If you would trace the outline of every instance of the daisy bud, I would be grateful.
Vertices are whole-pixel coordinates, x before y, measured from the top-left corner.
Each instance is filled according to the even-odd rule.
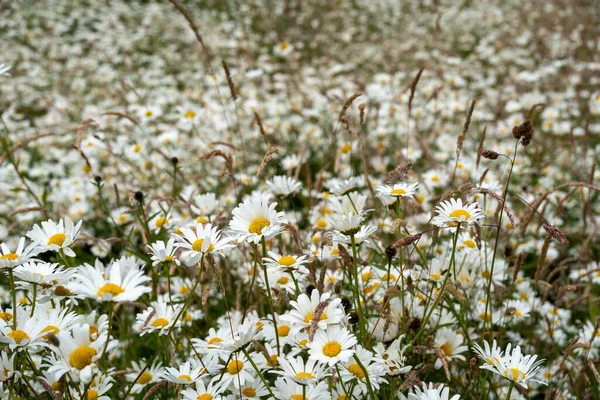
[[[352,325],[354,325],[358,324],[359,320],[359,318],[358,314],[354,311],[349,314],[348,322]]]
[[[94,179],[96,183],[100,183],[102,181],[102,177],[100,175],[96,175],[94,178]]]
[[[178,164],[179,161],[177,157],[172,157],[170,161],[175,165]]]

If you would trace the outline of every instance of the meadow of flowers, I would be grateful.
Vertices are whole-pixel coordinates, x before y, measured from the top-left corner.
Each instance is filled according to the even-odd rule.
[[[390,0],[354,1],[142,1],[56,0],[47,2],[14,1],[0,4],[0,399],[175,399],[198,400],[253,399],[319,400],[382,399],[600,399],[600,166],[600,17],[597,1],[394,1]]]

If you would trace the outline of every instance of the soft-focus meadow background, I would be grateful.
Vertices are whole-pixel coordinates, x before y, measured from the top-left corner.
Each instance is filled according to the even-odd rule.
[[[446,388],[462,398],[599,399],[600,167],[600,2],[590,1],[357,1],[65,1],[1,1],[0,7],[0,86],[0,213],[2,332],[4,373],[1,398],[110,398],[261,398],[302,399],[398,398],[425,399]],[[290,338],[280,345],[273,314],[288,315],[303,291],[310,295],[313,288],[342,300],[337,309],[344,317],[333,325],[357,336],[365,369],[352,369],[352,358],[327,367],[315,381],[296,381],[276,359],[313,356],[300,343],[312,326],[291,326]],[[246,199],[277,201],[277,210],[285,212],[285,231],[276,237],[223,249],[197,249],[203,269],[186,263],[181,250],[161,259],[149,247],[208,221],[226,237],[240,237],[230,225],[232,210]],[[104,341],[87,375],[46,335],[33,346],[15,344],[11,317],[18,304],[30,324],[53,326],[31,308],[67,310],[73,317],[58,328],[68,335],[88,323]],[[97,262],[143,271],[149,292],[118,302],[79,291],[78,271],[45,283],[41,264],[74,271],[86,264],[103,273]],[[76,257],[38,243],[26,275],[10,256],[35,223],[66,218],[83,223],[71,247]],[[523,363],[508,366],[504,378],[479,367],[487,363],[472,348],[494,340],[545,360],[533,381],[513,371],[527,372]],[[484,214],[478,224],[464,224],[456,234],[432,227],[437,205],[453,197],[477,204]],[[210,337],[243,335],[245,314],[263,328],[242,348],[212,350]],[[346,214],[361,215],[366,241],[358,247],[338,221]],[[231,371],[231,359],[246,354],[259,361],[245,372],[254,394]],[[141,333],[156,314],[158,300],[171,311],[165,331]],[[380,195],[384,184],[419,183],[414,195],[400,198]],[[285,256],[306,256],[306,262],[287,283],[291,269],[267,269],[266,256],[281,268]],[[164,373],[164,367],[179,368],[189,360],[198,373]],[[529,127],[530,144],[513,135],[515,126]],[[220,387],[207,397],[196,382]],[[148,377],[143,369],[148,360],[160,363]],[[428,393],[417,393],[423,382],[435,384]],[[190,375],[193,382],[176,381]]]

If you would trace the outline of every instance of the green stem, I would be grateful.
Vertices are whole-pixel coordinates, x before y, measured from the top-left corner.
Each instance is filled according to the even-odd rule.
[[[263,270],[264,277],[266,288],[268,298],[272,317],[272,321],[274,326],[278,357],[280,354],[280,341],[275,313],[273,300],[269,282],[268,277],[266,264],[265,266],[261,259],[260,264]],[[263,257],[266,257],[267,254],[266,249],[266,242],[263,235],[262,240],[262,249]]]
[[[361,369],[365,376],[367,387],[368,392],[371,399],[374,399],[375,397],[368,372],[366,368],[362,363],[359,357],[355,353],[353,356],[355,360]]]
[[[514,385],[514,383],[515,382],[511,381],[508,392],[507,397],[506,399],[509,400],[511,399],[511,396]]]
[[[12,307],[13,307],[12,311],[13,315],[13,329],[16,330],[17,328],[17,310],[16,289],[14,279],[13,271],[11,267],[8,271],[10,283],[12,299]]]
[[[354,296],[356,305],[356,310],[358,315],[359,323],[360,339],[364,342],[366,339],[364,324],[364,316],[362,312],[360,293],[358,288],[359,284],[358,275],[358,258],[355,238],[354,234],[350,234],[353,257],[353,267],[354,283],[352,286]]]

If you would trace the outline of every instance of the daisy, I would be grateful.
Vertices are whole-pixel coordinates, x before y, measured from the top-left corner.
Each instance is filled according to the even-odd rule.
[[[310,359],[305,362],[301,356],[295,357],[287,356],[279,358],[279,363],[281,367],[281,370],[274,370],[273,373],[282,375],[290,378],[300,384],[313,384],[321,380],[321,378],[328,375],[325,370],[325,365],[320,363],[315,360]]]
[[[44,344],[42,337],[42,332],[44,328],[44,321],[40,321],[36,315],[30,317],[29,312],[22,308],[17,308],[17,323],[15,327],[12,323],[8,324],[4,319],[0,319],[0,342],[7,343],[12,351],[16,348],[23,348],[27,346],[32,346]]]
[[[97,374],[94,378],[89,386],[85,383],[80,383],[80,389],[82,393],[86,393],[83,391],[87,388],[87,392],[83,399],[93,400],[111,400],[111,397],[106,394],[110,389],[113,385],[113,378],[106,376],[101,375],[103,374]]]
[[[88,264],[77,268],[78,273],[75,277],[75,281],[68,285],[69,290],[88,298],[96,299],[98,301],[111,301],[115,302],[136,301],[142,294],[151,292],[151,288],[146,283],[151,279],[144,275],[143,271],[134,266],[129,268],[126,264],[121,266],[123,260],[113,260],[111,264],[104,270],[101,263],[97,263],[95,268]]]
[[[74,312],[69,312],[69,309],[58,306],[57,308],[48,309],[46,305],[41,304],[35,309],[35,314],[42,325],[45,325],[41,331],[43,339],[48,340],[50,334],[58,335],[61,331],[70,331],[73,325],[77,323],[78,315]]]
[[[348,179],[343,181],[337,180],[331,180],[326,183],[326,185],[332,193],[338,196],[342,196],[357,190],[364,185],[364,178],[361,176],[357,177],[351,177]]]
[[[451,232],[455,231],[459,223],[462,226],[473,224],[478,224],[480,219],[483,218],[483,213],[479,208],[478,203],[464,204],[463,206],[462,199],[453,199],[453,198],[443,202],[439,205],[436,208],[437,215],[432,220],[432,224],[442,228],[449,227]]]
[[[544,360],[537,360],[537,355],[523,355],[520,346],[513,348],[511,343],[509,343],[503,355],[492,357],[487,352],[483,350],[476,344],[473,348],[486,363],[479,368],[489,370],[517,384],[526,389],[528,388],[527,381],[531,381],[546,385],[547,383],[533,378],[540,369]],[[495,349],[495,342],[492,348],[492,353]],[[490,350],[485,342],[486,350]]]
[[[279,400],[329,400],[331,397],[329,393],[325,382],[319,382],[316,386],[306,385],[302,385],[284,377],[280,377],[275,382],[275,388],[274,392]]]
[[[358,345],[354,357],[345,363],[344,368],[341,373],[343,382],[347,382],[355,379],[363,394],[367,394],[368,388],[366,378],[368,375],[370,383],[374,390],[378,390],[381,382],[383,381],[383,376],[385,373],[385,369],[382,363],[377,360],[370,351]],[[359,359],[363,367],[357,362],[356,358]]]
[[[177,242],[175,247],[185,249],[180,256],[187,266],[197,265],[203,255],[207,253],[219,254],[224,250],[234,247],[230,242],[234,239],[229,237],[221,238],[221,232],[217,227],[213,227],[210,223],[205,224],[197,224],[194,230],[187,228],[181,228],[182,235],[173,235]]]
[[[347,245],[351,245],[353,240],[356,245],[359,245],[363,243],[370,243],[369,237],[378,230],[377,226],[371,225],[366,225],[360,227],[357,232],[353,233],[354,239],[352,238],[352,234],[347,235],[334,230],[333,238],[332,239],[333,243],[342,243]]]
[[[144,312],[137,314],[135,323],[133,329],[139,332],[142,337],[144,334],[158,331],[160,335],[165,335],[171,330],[176,316],[180,311],[180,307],[171,306],[160,300],[151,303],[151,306],[147,308]],[[181,327],[181,321],[177,321],[175,327]]]
[[[48,369],[49,372],[55,372],[61,376],[67,373],[71,373],[74,378],[81,380],[87,383],[91,381],[93,371],[97,370],[96,362],[102,355],[102,351],[105,347],[105,340],[109,340],[107,336],[101,336],[98,340],[92,341],[90,338],[90,328],[88,324],[74,326],[71,332],[65,331],[60,332],[57,336],[59,344],[59,352],[62,356],[62,360]],[[112,341],[107,347],[107,351],[111,351],[118,342]]]
[[[294,308],[288,313],[281,316],[281,320],[299,327],[309,327],[315,316],[317,309],[321,305],[322,311],[317,324],[319,329],[325,330],[331,325],[339,324],[344,316],[344,312],[341,306],[341,298],[331,299],[330,293],[324,293],[320,295],[318,290],[314,289],[311,293],[310,297],[304,293],[298,296],[297,301],[290,301],[290,305]]]
[[[27,263],[17,266],[14,270],[15,277],[28,284],[38,284],[44,286],[44,288],[49,288],[62,279],[65,274],[70,274],[70,271],[65,271],[62,266],[56,263],[34,262],[27,262]]]
[[[300,182],[293,178],[284,176],[274,176],[272,179],[266,182],[266,186],[270,192],[276,195],[286,196],[294,193],[298,191],[302,186]]]
[[[286,41],[282,41],[275,46],[273,50],[274,55],[278,56],[279,57],[284,58],[288,57],[291,52],[293,51],[293,47],[290,43]]]
[[[185,363],[178,368],[166,367],[162,374],[160,375],[159,379],[164,380],[178,384],[182,384],[187,385],[201,380],[202,370],[202,366],[200,365],[196,366],[190,363],[190,361],[186,361]]]
[[[20,372],[16,371],[14,367],[14,358],[17,353],[13,352],[9,359],[8,353],[3,350],[0,354],[0,371],[3,371],[0,375],[0,382],[4,382],[14,377],[18,379],[20,376]]]
[[[82,221],[79,221],[75,226],[69,217],[65,215],[64,219],[59,220],[58,224],[51,220],[46,221],[41,223],[41,227],[36,224],[31,231],[26,234],[32,241],[36,243],[38,248],[41,252],[46,251],[58,251],[62,250],[64,254],[70,257],[75,257],[75,253],[69,247],[78,237]]]
[[[207,386],[202,380],[197,380],[195,383],[195,389],[187,388],[182,391],[183,399],[188,400],[220,400],[223,398],[220,394],[225,390],[219,383],[215,384],[214,385],[214,381],[209,382]]]
[[[280,234],[285,228],[287,222],[284,218],[284,213],[275,211],[276,202],[269,204],[267,200],[263,198],[253,198],[246,200],[232,211],[233,217],[229,225],[232,230],[237,236],[239,242],[246,241],[257,244],[263,239],[268,240]]]
[[[412,391],[408,395],[408,397],[400,396],[401,399],[414,400],[460,400],[460,395],[456,395],[449,397],[450,395],[449,388],[444,386],[444,384],[440,384],[435,388],[432,383],[427,384],[423,382],[422,385],[422,389],[418,387],[413,387]]]
[[[203,216],[207,216],[212,214],[220,207],[221,203],[220,201],[214,193],[209,192],[209,193],[202,194],[194,196],[194,204],[191,205],[191,210],[198,215]],[[197,221],[203,223],[208,221]]]
[[[448,363],[453,359],[458,359],[464,361],[467,359],[459,353],[469,350],[467,346],[462,345],[464,339],[463,336],[446,327],[442,327],[436,332],[435,341],[435,347],[440,349],[443,356]],[[442,368],[442,361],[439,357],[433,366],[437,369]]]
[[[272,251],[268,251],[268,257],[263,259],[264,263],[269,267],[272,267],[288,271],[290,270],[297,271],[304,274],[308,274],[309,271],[304,265],[308,263],[309,261],[308,257],[303,255],[299,256],[289,255],[281,255]]]
[[[6,243],[0,244],[0,269],[9,268],[13,268],[28,261],[35,261],[34,257],[39,253],[38,245],[34,242],[25,247],[25,238],[21,237],[18,243],[16,250],[12,252]]]
[[[175,246],[175,238],[170,238],[166,245],[164,241],[158,241],[154,243],[147,245],[150,249],[152,253],[151,260],[153,261],[151,266],[155,267],[161,263],[167,263],[174,262],[178,266],[180,265],[180,261],[175,257],[175,253],[177,249]]]
[[[332,366],[339,362],[345,362],[349,360],[356,351],[352,348],[357,342],[356,337],[345,328],[335,325],[326,331],[320,330],[317,331],[312,342],[308,346],[311,359],[325,363]]]
[[[127,382],[132,382],[137,379],[131,390],[131,394],[137,394],[141,392],[148,384],[156,383],[159,377],[163,374],[164,370],[161,363],[158,361],[156,361],[150,366],[139,376],[139,372],[143,370],[145,363],[143,359],[139,363],[135,361],[132,362],[132,371],[126,375]]]
[[[364,215],[352,213],[347,213],[349,214],[341,215],[336,217],[330,218],[330,223],[333,228],[338,231],[344,235],[353,235],[359,232]]]
[[[384,196],[396,198],[403,197],[411,197],[415,195],[419,183],[408,183],[400,182],[402,183],[397,183],[391,186],[387,185],[382,185],[377,187],[376,190],[380,198]]]
[[[225,366],[225,371],[221,379],[220,383],[223,388],[235,388],[235,392],[239,390],[240,386],[244,385],[248,382],[254,382],[256,378],[254,369],[244,354],[238,353],[234,353]],[[255,353],[250,355],[260,371],[264,367],[264,357],[260,357]]]

